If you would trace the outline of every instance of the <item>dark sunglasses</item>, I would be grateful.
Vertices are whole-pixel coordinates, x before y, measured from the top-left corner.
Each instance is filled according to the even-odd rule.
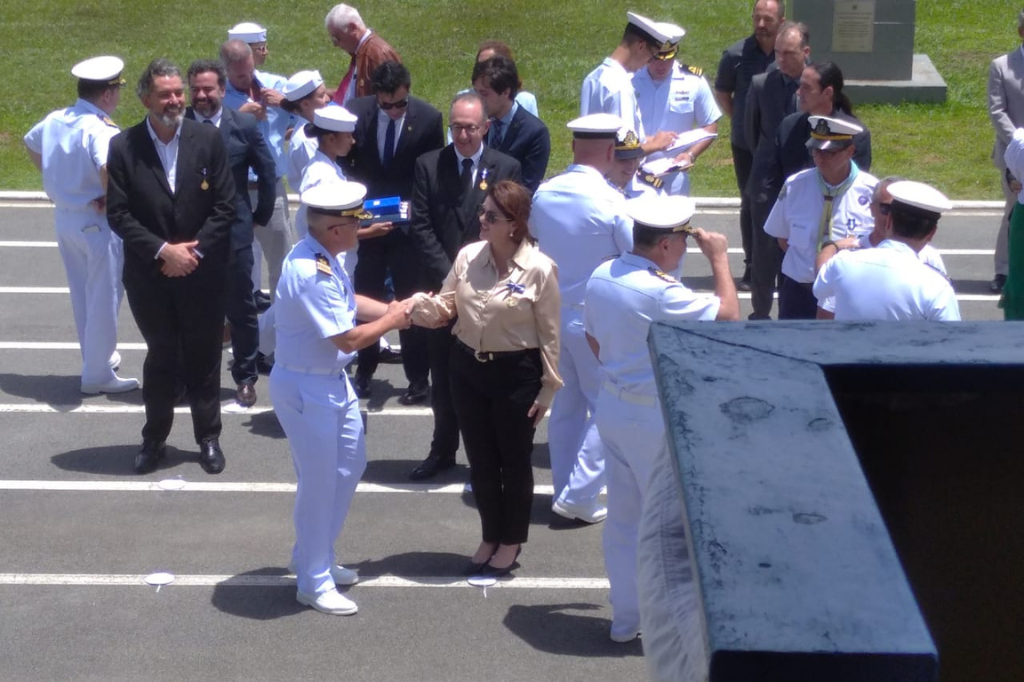
[[[482,204],[478,206],[477,215],[485,222],[489,224],[493,224],[500,221],[507,222],[513,222],[512,219],[504,217],[499,217],[495,211],[491,210],[485,210]]]
[[[407,98],[400,101],[389,103],[382,102],[378,102],[380,109],[387,111],[396,108],[401,109],[407,107],[409,103],[409,99]]]

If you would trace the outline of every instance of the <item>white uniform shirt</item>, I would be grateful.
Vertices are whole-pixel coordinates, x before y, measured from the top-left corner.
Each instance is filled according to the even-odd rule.
[[[332,159],[317,148],[310,161],[306,166],[298,190],[300,194],[308,189],[317,185],[326,180],[332,180],[336,179],[347,180],[341,167]],[[300,236],[305,236],[308,231],[308,224],[306,218],[306,212],[301,208],[296,214],[295,229]]]
[[[641,117],[649,132],[668,131],[683,133],[715,123],[722,115],[706,79],[684,68],[677,62],[673,62],[672,72],[660,82],[653,81],[646,67],[637,72],[632,80]],[[670,194],[683,194],[689,191],[687,173],[681,172],[665,178],[665,191]],[[648,156],[645,161],[652,161],[680,154],[676,152],[656,152]]]
[[[587,285],[584,312],[585,330],[599,342],[602,377],[607,381],[626,392],[653,397],[657,395],[647,340],[650,324],[659,321],[686,320],[715,320],[720,307],[720,298],[710,294],[697,294],[673,278],[660,272],[654,262],[630,252],[600,265],[594,272]]]
[[[632,75],[617,61],[608,57],[584,79],[581,90],[580,107],[580,116],[598,113],[609,113],[620,117],[625,125],[633,129],[641,141],[645,140],[644,126],[632,84]]]
[[[917,254],[906,244],[893,240],[884,240],[876,248],[840,252],[823,266],[814,284],[814,295],[819,298],[835,297],[835,319],[849,321],[892,320],[933,320],[960,321],[960,313],[953,288],[944,276],[921,261]]]
[[[797,173],[788,178],[764,226],[765,232],[774,237],[788,240],[788,247],[782,263],[782,273],[798,282],[811,283],[814,279],[821,216],[824,206],[824,198],[817,169],[812,168]],[[834,241],[851,236],[859,237],[870,233],[875,226],[870,210],[871,196],[878,181],[875,177],[860,170],[851,187],[833,205],[832,212],[833,220],[831,236],[825,235],[825,241]]]
[[[327,338],[347,332],[355,326],[356,301],[353,287],[341,264],[311,236],[307,235],[291,251],[284,261],[275,297],[276,361],[284,366],[308,370],[321,370],[340,373],[356,355],[343,353]],[[321,268],[330,269],[324,273]]]
[[[948,279],[948,274],[939,250],[927,243],[917,254],[920,261],[934,269]],[[831,296],[819,301],[819,307],[829,312],[834,313],[835,309],[835,299]],[[873,248],[868,236],[863,236],[860,241],[860,248]]]
[[[534,195],[529,224],[530,233],[537,241],[541,251],[555,261],[558,267],[559,287],[563,306],[582,307],[587,282],[594,270],[602,261],[632,249],[632,220],[625,214],[625,197],[617,190],[593,167],[573,164],[565,172],[541,184]]]
[[[106,164],[110,139],[120,132],[107,114],[90,102],[79,99],[73,106],[55,111],[33,127],[23,138],[28,149],[42,156],[44,190],[57,207],[68,209],[80,209],[88,207],[90,202],[105,195],[98,170]]]
[[[305,124],[296,125],[289,143],[287,180],[293,191],[298,191],[306,168],[318,150],[318,142],[315,137],[311,138],[305,134]]]

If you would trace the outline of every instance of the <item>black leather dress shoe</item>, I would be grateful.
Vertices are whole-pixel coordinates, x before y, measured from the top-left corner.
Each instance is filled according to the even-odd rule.
[[[522,545],[520,545],[512,562],[507,566],[499,568],[492,565],[488,562],[478,575],[482,577],[496,578],[508,574],[515,568],[519,566],[518,559],[522,551]]]
[[[442,459],[439,455],[431,454],[409,474],[410,480],[423,480],[431,478],[443,471],[454,467],[456,463],[454,457]]]
[[[226,463],[224,454],[219,445],[218,438],[209,438],[201,441],[199,460],[201,467],[209,474],[218,474],[222,472]]]
[[[994,293],[1001,293],[1004,287],[1006,282],[1007,276],[1002,274],[996,274],[989,285],[990,290]]]
[[[471,576],[478,575],[487,566],[487,562],[480,563],[476,563],[470,560],[464,568],[462,574],[466,576]]]
[[[257,311],[260,314],[264,313],[272,305],[271,297],[260,290],[254,292],[254,302],[256,303]]]
[[[421,382],[413,382],[404,394],[398,398],[398,402],[403,405],[415,405],[425,403],[429,396],[429,384],[425,381]]]
[[[357,371],[354,378],[353,385],[354,390],[358,398],[369,398],[371,395],[371,390],[370,386],[372,379],[372,375],[361,374]]]
[[[253,384],[249,383],[238,384],[236,396],[236,400],[239,405],[246,408],[251,407],[257,402],[257,395]]]
[[[157,469],[159,461],[162,459],[165,453],[165,442],[161,441],[147,441],[143,442],[142,448],[136,456],[134,464],[134,469],[136,473],[143,474],[151,473]]]

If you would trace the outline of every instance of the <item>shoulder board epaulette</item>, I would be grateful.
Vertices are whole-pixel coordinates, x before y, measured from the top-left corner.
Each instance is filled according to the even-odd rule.
[[[703,69],[700,67],[692,65],[682,64],[682,69],[689,72],[694,75],[699,76],[703,76]]]
[[[645,173],[641,171],[637,173],[637,176],[640,181],[657,189],[663,188],[663,180],[651,173]]]
[[[931,263],[922,261],[924,265],[925,265],[941,276],[945,280],[948,282],[951,282],[951,280],[947,274]]]
[[[115,124],[113,120],[107,116],[105,116],[101,118],[102,122],[111,127],[118,128],[119,130],[119,127]]]
[[[648,268],[648,272],[662,280],[673,284],[679,283],[676,279],[664,272],[656,268],[651,267]]]
[[[333,275],[329,260],[322,253],[316,253],[316,267],[317,271],[328,275]]]

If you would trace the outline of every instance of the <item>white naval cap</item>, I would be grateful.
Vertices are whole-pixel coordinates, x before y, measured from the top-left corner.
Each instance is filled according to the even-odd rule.
[[[228,38],[232,40],[238,39],[250,44],[255,43],[262,43],[267,41],[267,29],[255,23],[249,22],[244,22],[236,25],[228,30]]]
[[[681,26],[666,22],[658,22],[657,25],[667,37],[667,47],[665,47],[655,55],[655,59],[663,61],[674,59],[678,52],[678,47],[681,40],[685,35],[686,31]]]
[[[290,77],[282,89],[282,93],[287,100],[293,102],[297,101],[315,91],[324,82],[319,71],[315,70],[304,70],[296,73]]]
[[[891,184],[886,188],[892,197],[894,210],[899,205],[910,208],[912,213],[923,214],[927,217],[936,220],[940,217],[942,212],[953,209],[952,204],[944,194],[931,186],[924,183],[913,181],[899,181]]]
[[[312,213],[340,217],[356,217],[361,219],[366,217],[363,205],[367,190],[364,184],[336,179],[329,179],[318,183],[301,193],[300,200]]]
[[[627,12],[628,26],[632,27],[645,40],[658,52],[667,49],[670,45],[670,37],[663,29],[664,24],[652,20],[634,12]]]
[[[314,112],[314,127],[334,132],[354,132],[357,117],[342,106],[334,105],[325,107]]]
[[[612,114],[604,113],[596,113],[577,118],[569,122],[567,126],[573,133],[574,137],[582,139],[590,139],[603,138],[614,139],[624,124],[621,118]]]
[[[695,212],[695,201],[689,197],[678,195],[654,194],[649,193],[625,201],[626,212],[636,224],[671,233],[682,232],[690,234],[694,231],[689,224]]]
[[[89,81],[102,82],[112,85],[124,85],[126,81],[120,76],[124,68],[124,63],[120,58],[112,56],[99,56],[79,62],[71,70],[72,75],[79,79]]]
[[[829,150],[847,148],[853,143],[853,136],[862,132],[864,128],[851,122],[832,117],[820,116],[811,116],[807,119],[811,127],[811,135],[805,146],[809,149]]]

